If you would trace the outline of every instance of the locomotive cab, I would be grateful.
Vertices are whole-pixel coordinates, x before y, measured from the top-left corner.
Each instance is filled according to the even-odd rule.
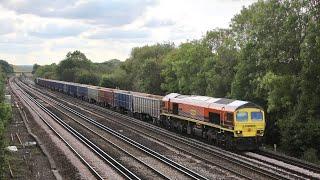
[[[261,144],[263,135],[264,135],[265,122],[265,118],[264,111],[258,108],[243,108],[236,110],[234,113],[234,137],[237,137],[238,143],[237,141],[237,146],[241,148],[240,149],[244,148],[245,149],[255,149],[254,145],[255,146],[259,146]]]
[[[234,117],[234,133],[235,137],[246,137],[263,136],[264,132],[265,122],[264,113],[261,109],[255,108],[243,108],[236,111],[235,110]]]

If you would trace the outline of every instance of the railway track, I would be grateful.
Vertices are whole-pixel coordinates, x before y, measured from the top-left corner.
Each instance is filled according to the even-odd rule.
[[[272,167],[265,165],[260,164],[258,165],[253,165],[254,161],[250,160],[247,158],[221,149],[214,146],[208,145],[204,143],[195,142],[193,139],[188,139],[187,142],[184,138],[174,135],[173,137],[172,133],[168,133],[168,131],[159,128],[150,124],[147,124],[136,119],[114,112],[91,104],[84,103],[81,105],[90,106],[90,110],[86,109],[92,113],[92,109],[94,109],[96,115],[106,117],[106,112],[109,117],[112,116],[112,118],[108,118],[108,120],[112,121],[112,119],[117,118],[117,123],[119,123],[118,119],[120,117],[137,126],[150,129],[155,132],[157,132],[163,136],[180,142],[199,150],[202,149],[202,153],[208,153],[213,156],[217,156],[233,163],[244,166],[255,172],[263,175],[269,178],[276,179],[306,179],[304,178],[312,179],[312,177],[304,174],[295,173],[291,171],[286,171],[292,174],[286,173],[285,168],[280,171],[275,168],[271,171]],[[122,125],[144,134],[146,136],[153,138],[155,138],[165,144],[170,145],[164,141],[158,138],[152,136],[147,133],[137,129],[133,128],[125,123],[120,123]],[[240,177],[250,179],[249,177],[243,176],[241,173]],[[236,174],[238,173],[231,170],[231,172]],[[185,151],[180,148],[179,151]],[[51,94],[51,98],[55,96]],[[99,112],[104,114],[96,114]],[[262,169],[261,166],[265,168],[266,169]],[[70,104],[70,102],[64,102]],[[190,155],[198,156],[194,154]]]
[[[289,162],[287,158],[283,158],[276,154],[271,155],[269,154],[265,155],[261,155],[261,152],[256,153],[250,152],[243,152],[242,155],[251,159],[255,159],[256,160],[275,167],[279,169],[284,169],[289,172],[297,175],[306,179],[311,179],[320,178],[320,174],[316,171],[319,169],[314,169],[313,165],[311,170],[309,166],[305,163],[301,162],[300,161],[298,165],[296,162],[298,161],[294,160],[293,160]]]
[[[89,117],[86,116],[76,111],[71,108],[64,105],[52,99],[50,99],[50,101],[58,105],[69,112],[79,117],[93,125],[116,137],[140,150],[149,155],[163,163],[180,172],[180,173],[184,175],[188,178],[195,179],[207,179],[207,178],[177,163],[162,155],[157,152],[152,150],[145,146],[136,142],[125,136],[124,136],[116,131],[113,130],[104,125],[97,122]],[[154,169],[153,170],[159,174],[160,174],[162,179],[171,179],[158,171]],[[71,116],[64,112],[55,108],[66,116],[76,121],[76,119],[71,117]],[[86,129],[92,132],[94,132],[94,130],[89,128],[89,127],[82,124]],[[31,92],[34,95],[40,93],[38,92]],[[137,161],[139,159],[137,158],[132,155],[130,156],[134,157]],[[29,88],[21,84],[25,89]],[[107,141],[109,141],[105,138],[102,138]],[[118,145],[112,144],[116,147]],[[125,152],[129,155],[131,153]],[[118,148],[122,150],[124,150],[119,147]],[[28,90],[29,92],[32,90]],[[80,123],[79,121],[76,123]],[[146,165],[145,162],[144,165]]]
[[[43,111],[46,113],[58,123],[65,129],[69,132],[81,142],[84,144],[96,154],[104,160],[111,166],[117,170],[122,176],[128,179],[141,179],[138,177],[132,172],[127,169],[110,156],[99,148],[99,147],[80,133],[67,124],[61,119],[53,113],[50,111],[38,101],[34,98],[21,89],[21,87],[16,86],[21,92],[25,97],[21,96],[21,97],[37,114],[44,123],[63,141],[75,154],[89,169],[97,179],[106,179],[106,177],[103,177],[100,173],[96,171],[94,166],[92,165],[87,161],[77,152],[75,148],[70,145],[63,137],[63,136],[56,131],[45,119],[33,106],[28,100],[29,100],[35,104]]]
[[[305,169],[313,172],[318,173],[320,174],[320,166],[315,164],[309,163],[305,161],[291,157],[285,155],[281,155],[270,151],[264,150],[261,149],[258,153],[260,155],[261,155],[274,159],[287,163],[293,165],[304,168]]]
[[[54,129],[43,116],[43,115],[39,113],[39,112],[29,101],[36,103],[38,105],[38,102],[33,98],[27,94],[25,94],[23,90],[19,87],[11,83],[10,86],[13,87],[14,87],[23,93],[26,96],[19,96],[25,103],[29,105],[29,106],[38,116],[50,129],[51,130],[67,145],[72,151],[84,164],[93,174],[97,179],[104,179],[100,173],[96,171],[94,166],[92,165],[81,156],[76,149],[71,146],[63,137],[55,128]],[[41,109],[46,112],[47,110],[41,106],[38,106]]]

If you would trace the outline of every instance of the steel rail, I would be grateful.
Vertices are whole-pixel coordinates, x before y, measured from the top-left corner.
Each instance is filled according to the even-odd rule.
[[[148,154],[168,165],[176,169],[186,175],[194,179],[207,179],[207,178],[191,170],[172,160],[147,147],[127,137],[96,121],[88,117],[65,105],[49,97],[47,97],[50,101],[65,109],[92,124],[122,140]]]
[[[27,93],[23,91],[20,91],[25,95],[31,100],[40,108],[45,112],[69,132],[73,135],[98,155],[105,161],[114,168],[122,175],[128,179],[140,179],[139,177],[122,165],[117,161],[101,149],[95,144],[73,128],[66,123],[56,115],[49,110],[35,99]]]
[[[52,131],[61,139],[74,154],[85,164],[97,179],[99,179],[103,180],[104,178],[95,170],[93,166],[88,163],[71,145],[52,127],[38,111],[26,100],[27,99],[22,96],[18,96],[23,99],[25,103],[29,105],[29,106],[38,116],[49,128]],[[13,93],[16,95],[18,95],[15,92]],[[12,86],[12,85],[13,84],[9,85]],[[20,91],[22,90],[20,89],[19,89]]]

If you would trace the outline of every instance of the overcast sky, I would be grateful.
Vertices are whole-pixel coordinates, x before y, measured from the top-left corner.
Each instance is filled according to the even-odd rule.
[[[240,13],[243,6],[246,7],[256,1],[253,0],[46,0],[0,0],[0,59],[6,59],[9,63],[18,65],[25,64],[50,64],[62,60],[69,51],[79,50],[86,54],[88,58],[95,62],[100,62],[114,58],[124,60],[129,57],[132,48],[138,46],[160,42],[174,42],[176,45],[187,40],[198,39],[205,35],[206,31],[217,28],[227,28],[231,22],[231,18],[236,14]]]

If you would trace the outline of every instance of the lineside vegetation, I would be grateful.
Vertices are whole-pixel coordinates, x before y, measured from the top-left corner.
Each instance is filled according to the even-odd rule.
[[[9,74],[13,72],[13,70],[12,66],[7,63],[6,61],[2,60],[0,60],[0,178],[1,180],[4,174],[5,170],[7,166],[6,162],[5,149],[6,143],[4,140],[4,136],[5,130],[7,125],[11,119],[12,115],[11,107],[10,104],[6,104],[4,101],[5,96],[5,86],[8,73]]]

